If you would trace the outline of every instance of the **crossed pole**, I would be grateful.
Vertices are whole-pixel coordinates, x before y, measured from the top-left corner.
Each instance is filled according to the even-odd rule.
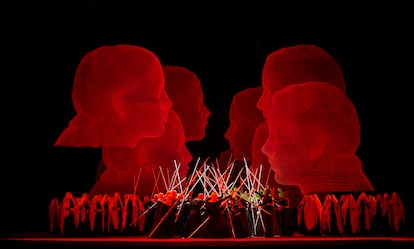
[[[181,198],[176,198],[169,209],[168,210],[149,234],[149,235],[147,236],[151,238],[152,236],[162,223],[165,219],[167,217],[177,204],[180,199]],[[184,189],[186,191],[192,184],[195,180],[196,178],[194,175],[191,180],[187,183]],[[199,167],[201,168],[197,171],[201,171],[202,168],[203,170],[203,167]],[[203,165],[205,165],[205,164],[208,159],[209,158],[207,158]]]

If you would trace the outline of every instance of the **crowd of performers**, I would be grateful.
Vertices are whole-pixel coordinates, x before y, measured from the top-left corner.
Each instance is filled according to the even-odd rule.
[[[288,193],[279,187],[262,184],[261,172],[250,172],[247,167],[236,175],[231,173],[231,166],[222,173],[217,167],[206,165],[194,169],[188,180],[180,179],[176,173],[169,183],[164,179],[165,190],[142,198],[133,192],[129,194],[98,194],[90,197],[86,192],[80,196],[75,196],[69,191],[59,203],[58,198],[52,198],[49,207],[49,233],[64,236],[144,235],[152,238],[234,238],[290,236],[295,234],[310,235],[391,235],[401,234],[404,228],[405,220],[403,203],[397,192],[377,194],[365,193],[305,194],[297,207],[290,207]]]

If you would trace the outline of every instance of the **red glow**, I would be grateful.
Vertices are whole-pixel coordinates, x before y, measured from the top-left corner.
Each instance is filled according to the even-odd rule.
[[[56,146],[85,147],[120,146],[135,147],[139,140],[146,137],[158,137],[164,132],[164,127],[168,112],[172,104],[164,89],[164,80],[162,68],[158,59],[153,53],[142,47],[129,45],[116,45],[114,46],[104,46],[87,53],[82,59],[77,69],[72,92],[73,104],[77,113],[55,143]]]
[[[262,147],[264,144],[268,136],[268,129],[267,124],[263,122],[262,124],[258,125],[256,129],[252,140],[252,144],[251,148],[252,152],[251,151],[252,155],[251,167],[253,171],[260,167],[261,164],[264,169],[266,173],[270,167],[270,165],[268,161],[268,157],[262,152]]]
[[[295,45],[297,46],[288,47],[277,50],[267,56],[262,75],[262,79],[263,93],[257,105],[260,110],[262,110],[264,116],[267,117],[269,107],[272,95],[276,92],[289,85],[312,81],[328,82],[342,90],[345,91],[345,83],[342,71],[340,67],[333,57],[321,48],[314,45]]]
[[[204,104],[203,99],[203,92],[200,81],[195,73],[183,67],[167,65],[163,67],[165,79],[165,89],[173,104],[172,109],[177,113],[181,120],[184,128],[186,141],[201,140],[205,135],[205,129],[207,124],[207,120],[210,115],[210,112]]]
[[[217,160],[217,162],[216,163],[222,173],[223,172],[227,169],[227,166],[231,164],[234,161],[233,152],[230,147],[228,149],[222,152]]]
[[[308,247],[306,246],[325,248],[329,247],[342,248],[349,248],[355,246],[362,246],[390,245],[391,248],[403,248],[401,246],[411,246],[414,241],[414,237],[404,236],[348,236],[289,236],[274,238],[252,237],[254,238],[222,238],[218,239],[212,238],[149,238],[145,236],[120,236],[98,237],[71,237],[29,236],[26,237],[19,236],[2,239],[14,242],[26,242],[26,245],[31,245],[32,242],[34,246],[44,245],[46,246],[53,245],[65,247],[72,246],[76,247],[83,246],[110,247],[114,246],[119,247],[169,247],[204,247],[208,246],[212,247],[227,246],[232,247],[237,246],[244,247],[248,246],[255,247],[264,247],[269,246],[274,247],[285,248],[294,246]]]
[[[182,165],[179,167],[180,180],[187,174],[189,162],[193,159],[185,145],[185,137],[183,128],[178,115],[171,110],[165,127],[165,131],[160,137],[152,138],[145,138],[139,141],[135,148],[117,147],[103,147],[103,159],[107,168],[102,174],[90,192],[90,195],[118,192],[122,194],[127,193],[133,193],[134,189],[134,180],[133,176],[137,177],[141,168],[142,170],[138,182],[136,193],[141,196],[147,195],[151,195],[155,185],[159,188],[156,192],[163,191],[169,187],[165,185],[160,175],[156,184],[155,180],[161,168],[167,182],[172,181],[172,174],[175,170],[174,160]]]
[[[262,153],[262,148],[268,136],[268,129],[267,124],[263,122],[262,124],[258,125],[253,136],[251,149],[252,151],[252,155],[251,170],[254,172],[262,167],[263,174],[267,179],[268,185],[274,187],[278,187],[279,185],[275,180],[274,175],[274,171],[270,168],[270,164],[266,155]]]
[[[269,133],[267,123],[262,123],[256,128],[252,143],[252,158],[251,169],[254,173],[261,165],[262,167],[263,175],[267,178],[268,186],[276,188],[281,188],[285,191],[289,193],[290,204],[292,207],[296,207],[302,198],[302,194],[300,188],[296,185],[285,185],[281,184],[276,180],[275,175],[275,171],[271,167],[267,156],[262,152],[262,148],[266,141]]]
[[[250,88],[242,90],[234,95],[231,103],[229,116],[230,124],[225,134],[225,137],[228,141],[236,160],[243,160],[244,157],[250,162],[252,157],[251,153],[252,147],[252,141],[255,130],[258,125],[264,121],[263,115],[256,105],[262,93],[262,87],[258,87],[254,88]]]
[[[263,153],[267,155],[277,181],[283,184],[299,185],[303,194],[313,193],[346,192],[356,192],[373,191],[373,187],[362,171],[361,162],[355,153],[360,143],[360,128],[357,113],[352,103],[347,97],[342,90],[327,83],[315,82],[307,82],[307,83],[290,85],[275,93],[271,102],[268,119],[269,136],[263,147]]]

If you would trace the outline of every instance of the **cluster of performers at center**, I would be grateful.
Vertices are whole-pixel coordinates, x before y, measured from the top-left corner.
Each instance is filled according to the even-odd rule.
[[[343,193],[337,198],[335,194],[318,195],[314,194],[303,195],[299,205],[291,207],[288,191],[276,186],[269,186],[257,171],[254,173],[245,167],[247,173],[242,174],[243,170],[232,171],[234,164],[223,172],[218,168],[205,164],[204,167],[195,168],[188,181],[173,176],[163,178],[165,190],[159,191],[158,185],[154,186],[153,194],[141,197],[132,191],[121,195],[118,191],[112,194],[96,194],[90,197],[86,192],[78,198],[68,191],[60,203],[57,197],[52,199],[49,206],[49,233],[64,236],[144,235],[153,238],[227,238],[276,237],[295,234],[310,235],[343,235],[396,234],[401,233],[405,224],[404,206],[397,192],[372,195],[372,193]],[[239,172],[236,177],[234,172]],[[320,201],[323,195],[324,201]]]
[[[57,198],[53,198],[49,207],[50,232],[63,235],[146,235],[152,238],[172,238],[176,237],[189,238],[203,237],[212,238],[220,238],[275,237],[281,235],[283,228],[286,233],[293,229],[290,224],[290,210],[287,192],[279,188],[265,186],[259,182],[260,178],[255,180],[251,178],[253,174],[248,177],[241,177],[241,170],[236,178],[230,172],[222,173],[213,167],[207,167],[208,171],[195,170],[187,184],[181,184],[182,180],[171,178],[165,190],[141,197],[135,193],[125,194],[116,193],[112,194],[97,194],[91,197],[86,192],[80,197],[73,196],[71,192],[67,192],[61,203]]]

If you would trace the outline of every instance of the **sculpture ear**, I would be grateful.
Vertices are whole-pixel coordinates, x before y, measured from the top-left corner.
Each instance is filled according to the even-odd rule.
[[[323,135],[321,133],[320,135],[312,136],[311,137],[312,140],[310,144],[309,157],[312,161],[315,160],[320,157],[323,153],[325,149],[325,140]]]

